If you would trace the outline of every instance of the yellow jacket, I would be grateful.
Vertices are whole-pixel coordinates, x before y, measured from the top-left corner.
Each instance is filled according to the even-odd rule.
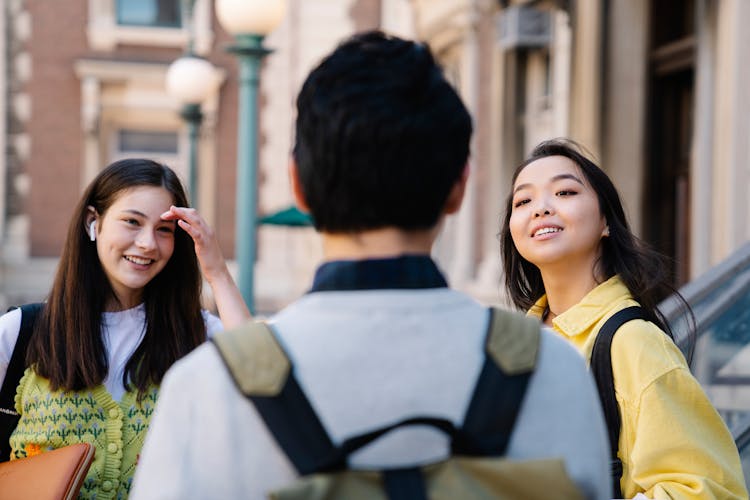
[[[631,498],[640,492],[652,499],[747,499],[748,495],[737,450],[730,432],[697,381],[692,375],[681,352],[664,332],[652,323],[634,319],[621,327],[612,342],[612,365],[616,396],[622,419],[618,454],[623,464],[621,487],[624,497]],[[604,322],[616,312],[629,306],[638,305],[620,279],[616,276],[595,287],[578,304],[553,319],[553,329],[573,344],[586,359],[590,358],[596,336]],[[540,317],[547,303],[545,295],[527,313]]]

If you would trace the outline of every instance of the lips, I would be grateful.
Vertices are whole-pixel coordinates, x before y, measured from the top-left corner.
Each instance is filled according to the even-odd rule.
[[[154,260],[152,259],[145,258],[134,256],[129,256],[125,255],[124,258],[129,261],[135,264],[140,265],[148,265],[154,262]]]
[[[562,232],[563,228],[556,226],[543,226],[537,228],[532,232],[531,237],[536,237],[545,235],[553,233]]]

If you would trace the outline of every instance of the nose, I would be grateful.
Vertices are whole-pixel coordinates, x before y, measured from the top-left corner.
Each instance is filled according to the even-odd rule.
[[[156,248],[156,240],[155,236],[152,231],[147,230],[143,229],[145,230],[140,231],[135,241],[136,245],[140,248],[144,250],[151,250]]]
[[[539,202],[534,208],[534,218],[540,217],[543,215],[551,215],[553,211],[551,204],[549,204],[547,199],[543,197]]]

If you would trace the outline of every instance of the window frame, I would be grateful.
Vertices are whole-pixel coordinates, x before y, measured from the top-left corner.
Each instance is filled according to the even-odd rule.
[[[123,22],[122,14],[124,13],[121,7],[128,5],[133,6],[134,0],[114,0],[115,14],[115,21],[118,26],[125,27],[150,28],[159,28],[182,29],[186,24],[185,14],[181,0],[170,0],[173,2],[176,9],[177,18],[175,24],[142,23],[134,22]],[[151,2],[152,5],[156,6],[160,0],[145,0]]]
[[[92,49],[102,51],[113,51],[120,45],[137,45],[155,47],[185,48],[189,38],[188,27],[192,24],[183,16],[181,27],[144,26],[130,25],[119,25],[117,19],[117,0],[88,0],[89,21],[87,27],[87,36],[89,45]],[[207,55],[210,51],[214,37],[211,27],[211,0],[196,0],[193,10],[194,50],[199,55]]]

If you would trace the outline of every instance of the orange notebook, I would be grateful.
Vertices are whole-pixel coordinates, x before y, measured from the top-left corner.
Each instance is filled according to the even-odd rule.
[[[80,443],[45,452],[31,457],[0,463],[0,499],[71,500],[77,497],[84,480],[94,458],[95,449],[92,444]]]

